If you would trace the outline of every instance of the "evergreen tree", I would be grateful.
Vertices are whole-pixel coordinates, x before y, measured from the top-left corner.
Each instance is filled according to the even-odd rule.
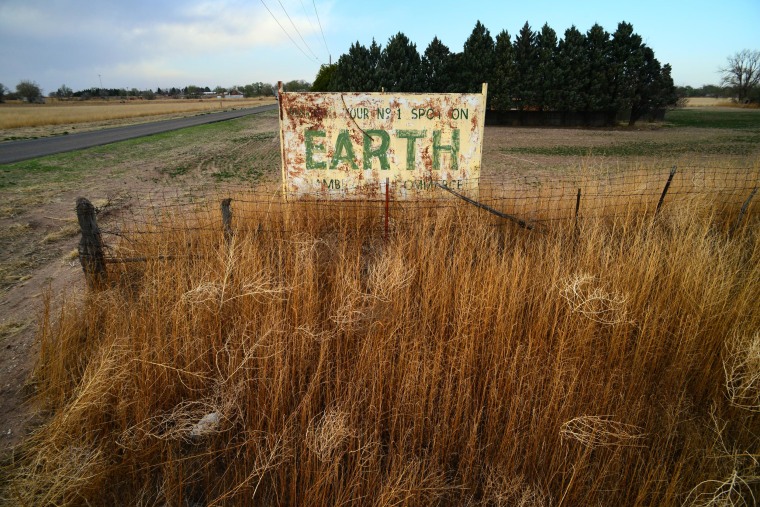
[[[679,99],[672,76],[672,68],[670,64],[663,64],[659,78],[658,97],[658,107],[672,107],[676,105]]]
[[[371,91],[379,91],[381,87],[380,80],[380,62],[382,51],[382,47],[373,39],[369,49],[369,65],[372,70],[370,73],[370,78],[367,85],[371,85]]]
[[[639,75],[641,69],[645,64],[645,59],[641,37],[634,33],[632,24],[621,22],[612,37],[610,47],[610,59],[609,63],[610,75],[610,90],[611,106],[618,112],[623,112],[631,108],[633,104],[635,89],[641,79]]]
[[[421,60],[416,47],[403,33],[400,32],[390,38],[387,44],[380,54],[379,73],[379,84],[387,91],[416,92],[422,90]]]
[[[378,55],[380,50],[374,40],[370,49],[369,49],[360,44],[358,41],[350,47],[348,53],[340,56],[334,76],[334,87],[336,91],[379,91],[379,85],[377,77],[377,71]]]
[[[674,103],[677,99],[671,75],[670,65],[661,66],[659,62],[654,55],[654,51],[643,44],[641,49],[643,64],[637,67],[635,73],[632,74],[632,93],[630,99],[631,111],[629,121],[630,127],[638,120],[646,115],[652,116],[656,111]]]
[[[545,110],[556,110],[558,105],[559,88],[560,84],[558,80],[556,66],[557,38],[556,33],[546,22],[536,36],[537,57],[538,61],[537,78],[537,86],[536,90],[538,107]]]
[[[609,63],[610,59],[610,35],[599,24],[595,24],[587,33],[585,38],[586,60],[588,64],[588,92],[586,96],[587,101],[584,109],[588,111],[609,111],[613,108],[612,104]]]
[[[586,49],[586,41],[584,35],[573,26],[565,31],[564,37],[558,44],[558,48],[556,72],[556,81],[560,87],[555,108],[562,111],[584,111],[588,103],[589,73],[590,66]]]
[[[457,92],[472,93],[480,92],[483,83],[489,83],[492,79],[494,63],[494,42],[489,30],[478,20],[473,30],[464,45],[459,71],[459,84]]]
[[[451,67],[450,70],[451,80],[448,89],[449,92],[462,92],[464,86],[462,80],[462,72],[464,56],[462,52],[458,52],[456,53],[452,53],[450,57],[450,63]]]
[[[333,66],[322,66],[315,80],[314,90],[357,91],[377,91],[383,88],[388,91],[478,92],[483,82],[490,83],[489,105],[505,111],[515,106],[521,109],[606,112],[611,122],[619,112],[631,111],[631,122],[676,101],[670,65],[662,66],[629,23],[621,22],[613,36],[596,23],[584,35],[573,26],[566,30],[562,39],[558,41],[557,33],[546,23],[539,32],[534,32],[526,21],[512,42],[509,32],[502,30],[493,41],[488,29],[478,20],[461,53],[453,53],[435,36],[421,58],[415,45],[401,32],[390,38],[384,49],[373,40],[369,49],[356,42]]]
[[[499,110],[508,110],[512,108],[512,98],[515,85],[515,70],[513,49],[510,35],[505,29],[496,36],[494,54],[494,62],[493,81],[489,88],[489,94],[492,98],[492,108]]]
[[[426,49],[422,58],[422,66],[423,82],[422,91],[434,93],[441,93],[451,91],[453,87],[452,64],[452,55],[449,48],[445,45],[435,36]]]
[[[321,65],[310,91],[317,92],[325,92],[333,90],[334,83],[333,81],[335,72],[337,68],[337,63],[331,65],[325,64]]]
[[[536,40],[536,36],[527,21],[516,36],[514,44],[515,80],[516,84],[515,95],[516,103],[519,109],[537,107],[538,103],[536,90],[539,88],[538,81],[539,75],[537,70],[539,66],[538,55],[538,50]]]

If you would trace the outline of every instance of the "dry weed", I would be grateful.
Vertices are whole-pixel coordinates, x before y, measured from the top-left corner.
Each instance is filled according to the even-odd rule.
[[[346,449],[348,441],[357,435],[355,430],[349,425],[349,413],[331,407],[308,427],[305,435],[304,442],[308,449],[322,462],[331,462],[339,457]]]
[[[180,256],[110,267],[109,288],[66,304],[56,316],[49,310],[40,327],[39,401],[51,410],[50,418],[24,449],[5,495],[16,503],[74,505],[121,503],[139,505],[556,505],[679,505],[686,499],[696,505],[750,505],[756,488],[758,325],[756,266],[760,265],[756,218],[730,238],[714,213],[663,212],[656,223],[633,216],[583,223],[581,237],[561,224],[540,234],[494,225],[476,210],[452,205],[440,211],[396,210],[397,225],[387,240],[370,224],[382,224],[381,216],[364,209],[250,202],[235,211],[235,238],[225,241],[217,215],[166,215],[162,227],[176,234],[131,234],[123,251],[134,257]]]
[[[487,473],[484,488],[484,503],[498,507],[548,507],[553,505],[552,497],[542,488],[531,484],[521,474],[509,474],[491,469]]]
[[[707,480],[700,483],[689,492],[683,505],[687,507],[750,507],[758,505],[754,494],[752,484],[760,483],[760,477],[743,477],[734,469],[731,474],[724,480]]]
[[[577,273],[562,281],[560,285],[560,294],[574,313],[578,313],[595,322],[606,325],[615,325],[632,322],[628,319],[627,307],[628,297],[620,292],[605,289],[596,276],[584,273]]]
[[[591,448],[601,447],[636,446],[644,445],[642,441],[646,436],[638,426],[615,421],[609,416],[579,416],[563,423],[560,429],[560,435],[565,439],[577,441]]]
[[[723,364],[725,375],[725,383],[728,399],[732,405],[755,412],[760,412],[760,331],[752,335],[744,336],[736,336],[727,341],[725,357]]]

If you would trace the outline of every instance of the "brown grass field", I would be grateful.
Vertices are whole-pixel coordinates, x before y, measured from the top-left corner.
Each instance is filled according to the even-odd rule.
[[[393,204],[388,239],[383,236],[383,206],[370,204],[285,203],[265,189],[277,176],[276,115],[266,114],[162,136],[2,167],[3,223],[11,253],[3,253],[3,270],[29,273],[29,281],[4,279],[9,300],[22,290],[44,294],[36,329],[34,372],[28,380],[29,404],[41,413],[36,426],[5,462],[0,499],[12,505],[397,505],[545,506],[756,505],[760,499],[760,209],[755,199],[737,223],[739,209],[760,179],[759,117],[693,112],[675,118],[669,127],[611,130],[487,128],[481,198],[541,226],[530,232],[461,202]],[[112,263],[97,290],[83,291],[79,264],[63,269],[78,281],[74,291],[45,290],[37,266],[12,268],[29,239],[56,232],[43,217],[70,216],[75,196],[84,194],[98,203],[111,257],[148,260]],[[218,207],[222,197],[233,198],[233,237],[225,240]],[[671,165],[679,167],[668,198],[656,218],[654,208]],[[62,257],[76,241],[50,238]],[[584,200],[577,222],[574,218],[575,191],[582,186]],[[21,350],[11,330],[2,342]]]
[[[202,99],[189,100],[181,99],[131,100],[122,101],[110,100],[67,101],[63,102],[49,99],[46,104],[33,104],[9,103],[0,105],[0,132],[9,129],[18,129],[28,127],[43,127],[59,125],[75,126],[78,124],[103,122],[117,120],[148,118],[157,116],[194,114],[232,108],[251,107],[275,102],[274,98],[266,97],[236,100]]]
[[[160,253],[193,250],[185,259],[116,267],[99,292],[54,311],[48,304],[39,335],[41,353],[35,378],[38,400],[52,416],[28,442],[9,489],[23,505],[339,505],[712,505],[718,502],[747,505],[758,491],[760,320],[757,304],[760,250],[756,217],[731,237],[723,221],[698,202],[670,208],[655,223],[634,212],[614,220],[584,220],[577,231],[570,222],[541,235],[497,226],[464,204],[406,217],[385,243],[377,230],[381,210],[324,208],[305,204],[278,211],[278,201],[237,206],[238,226],[228,247],[212,210],[155,221],[153,230],[186,230],[185,234],[148,234],[128,244],[129,254],[157,259]],[[191,232],[191,224],[220,232]]]
[[[723,98],[705,97],[689,97],[686,101],[686,107],[730,107],[736,105],[729,100]]]

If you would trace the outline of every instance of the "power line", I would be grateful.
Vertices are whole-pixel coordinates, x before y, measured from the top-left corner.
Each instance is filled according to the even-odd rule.
[[[319,61],[319,59],[315,53],[311,49],[307,42],[304,39],[300,32],[287,12],[284,6],[280,0],[278,2],[283,10],[283,11],[303,43],[310,53]]]
[[[330,56],[330,63],[331,61],[331,54],[327,45],[327,43],[324,34],[319,16],[317,10],[315,0],[313,0],[313,5],[316,17],[317,17],[318,23],[325,47],[327,51]]]
[[[299,0],[300,3],[305,16],[308,21],[310,26],[312,30],[316,30],[303,2],[303,0]]]
[[[279,21],[268,7],[264,2],[264,0],[259,0],[264,6],[271,16],[280,27],[289,39],[304,55],[307,59],[312,60],[312,59],[296,42],[285,29]]]

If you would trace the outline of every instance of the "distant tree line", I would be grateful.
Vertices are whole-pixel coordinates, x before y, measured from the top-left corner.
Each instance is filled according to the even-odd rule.
[[[697,88],[689,86],[676,86],[676,93],[679,98],[702,97],[723,98],[732,100],[740,104],[751,103],[760,103],[760,50],[743,49],[726,58],[726,65],[719,70],[721,77],[721,85],[707,84]]]
[[[651,111],[676,103],[677,98],[669,64],[662,65],[629,23],[621,22],[612,35],[597,23],[584,34],[574,26],[567,29],[561,39],[547,23],[537,32],[526,22],[514,38],[504,29],[493,38],[488,30],[479,20],[460,52],[453,52],[435,36],[421,56],[415,44],[400,32],[390,38],[383,48],[374,39],[368,48],[357,42],[332,65],[322,65],[315,79],[313,91],[380,91],[429,92],[479,92],[483,82],[489,83],[488,96],[490,108],[503,110],[582,111],[630,112],[630,123],[634,122]]]
[[[730,99],[734,94],[734,92],[731,88],[718,85],[706,84],[700,87],[684,86],[676,86],[676,94],[679,98],[700,97],[725,98]]]
[[[261,82],[255,82],[250,84],[227,87],[217,86],[213,89],[207,86],[188,85],[183,87],[174,87],[150,89],[104,88],[95,87],[74,91],[68,86],[63,83],[56,91],[51,93],[50,97],[66,100],[112,99],[117,98],[121,99],[138,98],[149,100],[157,98],[180,98],[195,99],[210,95],[215,96],[234,94],[241,94],[247,98],[264,96],[269,97],[274,96],[277,89],[277,85]],[[0,83],[0,104],[6,100],[23,100],[30,103],[42,101],[43,97],[42,89],[35,81],[23,80],[16,87],[15,93]],[[304,80],[293,80],[282,84],[286,91],[302,92],[312,90],[312,84]]]
[[[119,98],[140,97],[144,99],[154,99],[158,97],[180,98],[197,99],[210,94],[216,96],[232,94],[241,94],[245,97],[270,96],[274,95],[275,86],[269,83],[257,82],[249,84],[227,87],[217,86],[213,89],[208,86],[188,85],[181,87],[172,87],[141,90],[134,88],[130,89],[120,88],[99,88],[95,87],[70,93],[70,97],[84,99],[99,98]],[[56,95],[61,98],[60,91],[69,88],[64,85]],[[310,89],[311,84],[300,81],[297,83],[305,83],[306,89]]]
[[[42,90],[36,82],[29,80],[21,80],[16,86],[15,92],[13,92],[0,83],[0,103],[2,103],[6,100],[23,100],[30,103],[34,103],[43,102]]]
[[[149,100],[157,98],[200,98],[208,94],[215,96],[219,95],[240,94],[247,98],[262,96],[275,96],[276,85],[260,82],[250,84],[233,86],[228,88],[218,86],[212,89],[207,86],[188,85],[184,87],[157,88],[155,91],[151,89],[102,88],[96,87],[75,91],[65,84],[60,86],[56,91],[51,93],[50,97],[66,100],[112,99],[140,98]],[[43,98],[42,89],[35,81],[23,80],[15,87],[17,91],[13,92],[0,83],[0,104],[6,100],[23,100],[30,103],[40,102]],[[312,84],[303,80],[294,80],[284,84],[287,91],[310,91]]]

